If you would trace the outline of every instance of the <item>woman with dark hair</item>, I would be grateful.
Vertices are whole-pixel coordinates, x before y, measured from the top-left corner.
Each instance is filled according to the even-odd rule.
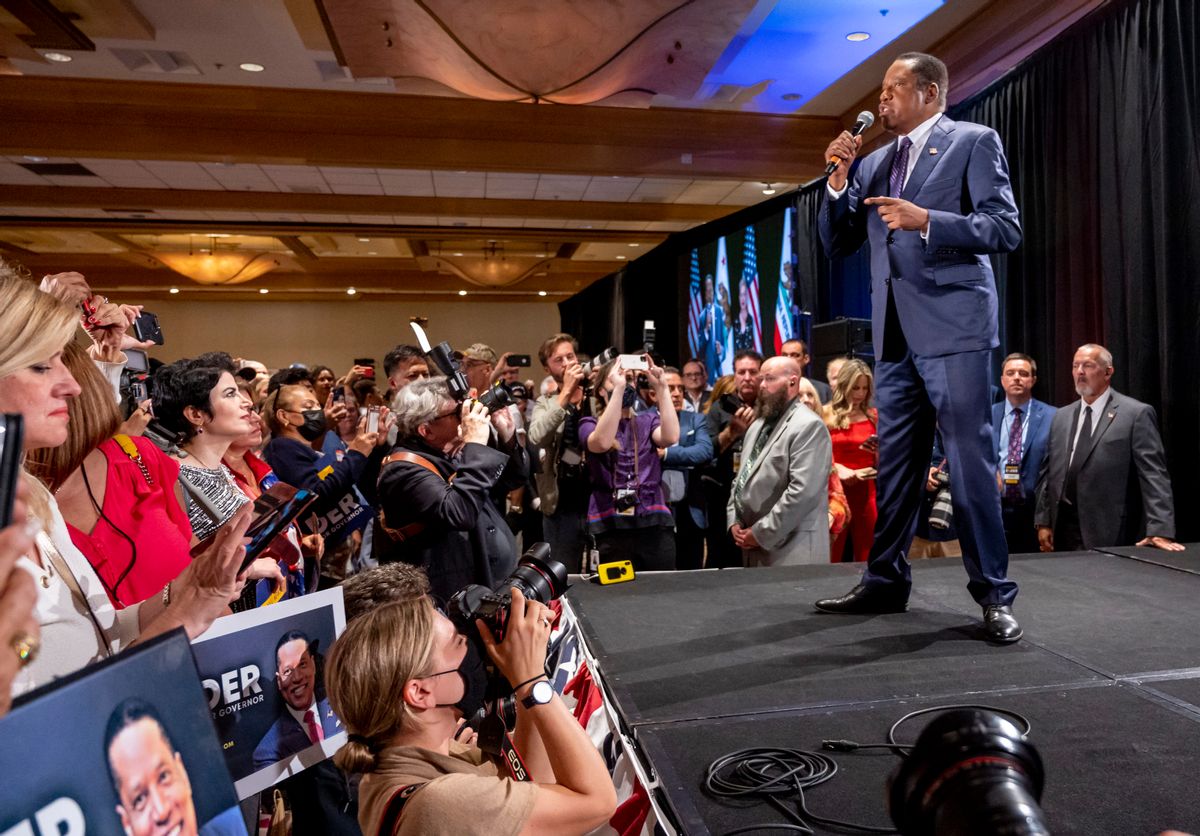
[[[311,368],[311,372],[313,377],[313,387],[318,401],[323,405],[328,403],[330,398],[331,393],[336,381],[336,377],[334,373],[328,366],[320,365],[316,365]]]

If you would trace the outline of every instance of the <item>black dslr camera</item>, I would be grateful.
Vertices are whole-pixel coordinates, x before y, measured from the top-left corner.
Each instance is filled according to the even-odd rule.
[[[545,604],[561,596],[567,587],[567,571],[563,564],[550,558],[550,546],[544,542],[534,544],[521,558],[517,567],[509,577],[499,582],[493,589],[477,584],[467,586],[455,593],[446,606],[446,614],[460,631],[470,637],[477,637],[474,621],[481,620],[489,626],[498,642],[503,640],[510,606],[512,588],[518,588],[525,597]]]
[[[431,348],[426,334],[419,324],[412,321],[411,325],[416,335],[420,346],[427,356],[445,377],[451,397],[460,404],[468,399],[470,387],[448,342],[444,341]],[[515,399],[505,384],[499,382],[484,392],[478,394],[476,398],[491,414],[514,403]]]

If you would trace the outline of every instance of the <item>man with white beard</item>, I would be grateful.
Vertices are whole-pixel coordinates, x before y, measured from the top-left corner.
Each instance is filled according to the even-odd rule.
[[[762,364],[754,421],[746,432],[741,463],[733,484],[727,508],[731,536],[742,550],[745,567],[825,563],[829,561],[827,481],[832,465],[832,447],[829,433],[821,419],[797,399],[801,370],[792,358],[774,357]]]

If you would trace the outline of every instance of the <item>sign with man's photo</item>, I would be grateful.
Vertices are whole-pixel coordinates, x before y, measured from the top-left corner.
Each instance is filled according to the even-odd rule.
[[[326,697],[323,679],[325,654],[346,625],[341,590],[334,588],[218,619],[211,629],[193,641],[193,650],[213,723],[239,798],[246,798],[333,755],[343,744],[346,736]]]
[[[0,723],[0,835],[9,836],[144,836],[167,832],[183,836],[246,836],[246,827],[204,700],[186,635],[178,629],[21,697]]]

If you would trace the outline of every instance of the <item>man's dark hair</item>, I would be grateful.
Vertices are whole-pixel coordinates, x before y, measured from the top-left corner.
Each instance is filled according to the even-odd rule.
[[[761,366],[764,359],[762,354],[752,349],[741,349],[735,353],[733,360],[734,364],[743,359],[753,359]]]
[[[157,710],[149,702],[137,697],[131,697],[121,702],[111,713],[105,726],[104,739],[104,758],[113,787],[119,799],[120,793],[119,781],[112,768],[109,752],[114,739],[126,728],[143,719],[150,719],[156,724],[165,742],[172,754],[176,754],[178,750]]]
[[[806,341],[800,338],[792,338],[784,341],[783,345],[790,343],[798,343],[801,347],[804,354],[808,355],[810,353]]]
[[[211,417],[211,395],[224,370],[197,359],[184,359],[163,366],[153,375],[152,394],[153,409],[156,420],[168,429],[183,435],[184,442],[191,440],[196,434],[196,428],[184,415],[185,407],[193,407]]]
[[[946,109],[949,86],[948,71],[945,64],[935,56],[918,52],[908,52],[899,56],[896,60],[908,62],[920,88],[923,89],[931,84],[936,84],[938,88],[938,104],[942,110]]]
[[[430,594],[430,584],[425,571],[419,567],[401,562],[392,562],[358,573],[342,583],[345,613],[347,624],[370,611],[384,604],[421,597]]]
[[[386,354],[383,363],[385,377],[390,377],[394,370],[402,364],[416,359],[425,360],[425,354],[419,347],[409,344],[399,344]]]
[[[543,367],[547,367],[548,361],[555,348],[562,342],[569,342],[574,352],[578,353],[578,345],[576,339],[572,336],[568,334],[560,332],[553,335],[545,340],[538,350],[538,357]]]
[[[315,377],[310,370],[302,366],[282,368],[270,377],[267,389],[268,394],[284,386],[307,384],[311,387],[315,387]]]
[[[302,631],[293,629],[285,633],[278,641],[275,648],[276,665],[278,666],[278,652],[284,645],[296,640],[303,640],[311,652],[311,648],[312,642],[308,635]]]
[[[1010,361],[1019,360],[1030,363],[1032,375],[1036,377],[1037,373],[1037,363],[1030,355],[1019,352],[1013,352],[1006,356],[1003,361],[1001,367],[1002,371]]]

